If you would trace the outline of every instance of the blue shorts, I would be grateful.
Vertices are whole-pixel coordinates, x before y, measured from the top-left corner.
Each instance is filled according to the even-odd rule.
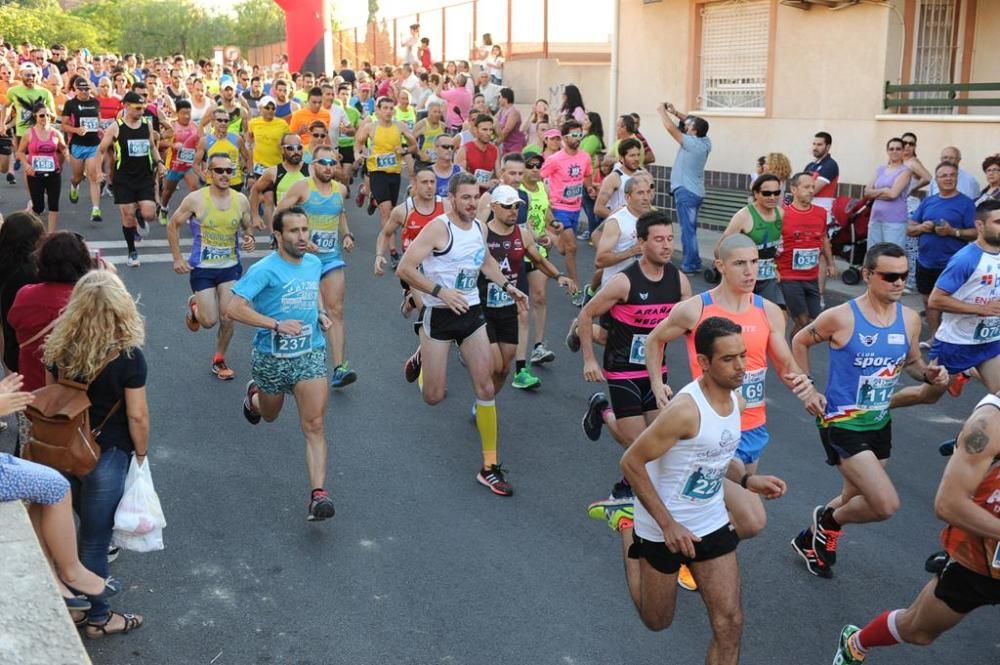
[[[741,432],[741,437],[739,445],[735,454],[745,465],[749,465],[758,461],[769,441],[769,434],[766,424],[753,429]]]
[[[327,376],[326,347],[310,351],[301,356],[290,358],[277,358],[253,348],[251,355],[251,374],[259,389],[264,393],[270,395],[293,394],[295,386],[299,383]]]
[[[345,262],[339,256],[335,259],[322,260],[321,279],[333,271],[345,267]]]
[[[949,374],[953,375],[977,367],[1000,354],[1000,340],[981,344],[956,344],[941,341],[935,338],[928,353],[929,360],[937,360],[937,364],[946,368]]]
[[[243,272],[242,265],[238,263],[236,265],[225,268],[206,268],[194,267],[190,274],[190,283],[192,291],[196,293],[203,290],[213,289],[222,284],[239,280]]]
[[[554,220],[562,224],[564,228],[572,231],[575,233],[578,227],[580,211],[570,211],[555,209],[551,210]]]
[[[71,157],[78,160],[86,160],[97,156],[98,152],[98,145],[90,146],[71,144],[70,149]]]
[[[173,182],[179,182],[184,179],[186,175],[190,172],[190,169],[182,171],[177,171],[170,169],[166,171],[165,177],[166,181]]]

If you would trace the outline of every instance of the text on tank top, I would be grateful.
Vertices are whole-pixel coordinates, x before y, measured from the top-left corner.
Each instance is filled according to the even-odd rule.
[[[436,196],[434,205],[432,211],[427,214],[422,213],[417,209],[412,197],[407,197],[405,204],[404,210],[406,210],[404,222],[401,234],[401,238],[402,248],[404,252],[416,238],[424,227],[431,221],[444,214],[444,205],[441,197]]]
[[[151,128],[145,120],[141,121],[138,128],[131,128],[123,119],[118,119],[118,136],[115,142],[117,172],[125,177],[144,178],[152,174],[153,170],[153,159],[151,151]]]
[[[29,131],[28,159],[37,177],[44,177],[59,171],[58,150],[57,136],[55,130],[50,129],[47,138],[43,140],[37,132],[36,128],[32,127]]]
[[[752,220],[751,230],[746,234],[758,248],[758,268],[757,281],[776,279],[777,275],[775,258],[781,242],[782,220],[781,208],[776,208],[774,212],[775,218],[770,221],[765,220],[753,203],[745,207]]]
[[[516,224],[509,235],[502,235],[495,232],[487,226],[487,249],[499,265],[506,279],[512,282],[516,282],[525,258],[525,248],[520,229]],[[503,284],[497,284],[489,280],[480,273],[479,280],[480,301],[488,308],[493,309],[515,306],[516,302],[503,288]]]
[[[309,195],[302,207],[308,217],[310,241],[317,246],[319,255],[322,260],[326,254],[340,256],[339,229],[340,216],[343,209],[343,198],[338,181],[331,181],[331,192],[328,196],[320,192],[314,179],[308,178]]]
[[[206,269],[220,269],[232,267],[239,263],[239,243],[238,236],[241,220],[241,212],[236,195],[231,195],[229,207],[223,210],[217,206],[211,195],[211,188],[206,187],[202,189],[203,212],[201,218],[191,217],[189,221],[193,239],[189,262],[191,266]]]
[[[473,175],[476,179],[478,184],[483,188],[492,179],[498,156],[498,148],[492,144],[487,144],[485,149],[480,149],[476,142],[472,141],[464,146],[466,151],[466,161],[467,171]]]
[[[460,291],[470,305],[479,305],[478,276],[487,252],[482,232],[481,222],[474,220],[469,229],[463,229],[456,224],[445,214],[440,217],[446,227],[449,239],[445,248],[439,251],[435,249],[422,263],[424,275],[435,284]],[[443,301],[426,293],[423,297],[426,305],[430,307],[443,306]]]
[[[681,298],[681,284],[678,270],[671,263],[665,264],[662,277],[657,281],[650,280],[644,273],[640,262],[636,262],[623,271],[630,284],[628,296],[624,302],[614,304],[609,311],[611,324],[608,330],[603,359],[604,375],[610,379],[626,379],[643,378],[647,375],[645,349],[647,335],[663,320],[668,316],[673,307]],[[662,369],[666,373],[666,358]]]

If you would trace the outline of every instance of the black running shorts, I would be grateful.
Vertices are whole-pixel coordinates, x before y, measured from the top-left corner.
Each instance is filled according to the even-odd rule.
[[[397,205],[401,186],[401,174],[397,173],[387,173],[379,171],[373,171],[369,174],[371,193],[376,203],[380,204],[389,201],[393,206]]]
[[[518,332],[518,319],[517,304],[498,308],[484,308],[488,336],[491,344],[502,344],[517,345],[519,337]]]
[[[654,393],[651,388],[651,380],[646,376],[637,378],[607,379],[609,398],[615,418],[623,418],[641,416],[646,412],[658,410]],[[668,379],[665,373],[662,378],[665,384]]]
[[[1000,605],[1000,579],[996,579],[979,574],[963,566],[956,561],[950,560],[944,569],[939,575],[937,584],[933,594],[957,613],[964,614],[983,606],[992,605]]]
[[[628,557],[632,559],[645,559],[658,572],[668,575],[676,574],[682,564],[711,560],[735,552],[739,543],[739,538],[732,524],[727,524],[719,529],[702,537],[700,542],[695,543],[695,557],[691,558],[679,553],[674,553],[662,542],[645,540],[634,534],[634,543],[629,548]]]
[[[446,307],[432,307],[425,310],[422,323],[424,332],[429,338],[439,341],[454,341],[460,345],[467,338],[486,325],[481,305],[472,305],[464,314],[456,314]]]
[[[114,196],[114,204],[119,205],[133,204],[146,201],[155,202],[154,185],[154,178],[151,174],[145,177],[136,179],[117,176],[112,183],[112,189]]]
[[[832,466],[837,466],[843,460],[865,451],[872,451],[879,460],[889,459],[891,452],[891,420],[878,430],[856,431],[832,426],[819,429],[820,437],[827,456],[827,463]]]

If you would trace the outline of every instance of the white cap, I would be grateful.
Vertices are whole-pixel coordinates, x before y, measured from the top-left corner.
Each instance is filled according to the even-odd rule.
[[[270,104],[277,106],[276,100],[270,95],[265,95],[260,98],[257,103],[258,109]]]
[[[20,65],[19,70],[22,73],[38,73],[38,69],[33,63],[29,62],[25,62]]]
[[[503,205],[518,204],[522,203],[522,201],[516,190],[512,187],[507,185],[499,185],[491,192],[491,203],[498,203]]]

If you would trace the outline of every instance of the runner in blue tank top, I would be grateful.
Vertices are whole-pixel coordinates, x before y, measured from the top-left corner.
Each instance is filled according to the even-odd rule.
[[[845,480],[841,494],[813,510],[811,526],[792,539],[792,547],[805,561],[810,574],[830,578],[843,525],[889,520],[899,507],[899,498],[884,467],[891,453],[891,432],[890,403],[898,378],[904,369],[916,379],[947,386],[948,372],[942,367],[925,364],[918,346],[921,323],[917,312],[900,304],[908,270],[905,250],[891,243],[878,243],[868,250],[863,271],[867,292],[853,301],[827,310],[793,338],[793,352],[799,365],[808,372],[810,347],[823,342],[830,343],[830,368],[826,393],[827,405],[823,416],[817,419],[827,463],[838,468]]]

